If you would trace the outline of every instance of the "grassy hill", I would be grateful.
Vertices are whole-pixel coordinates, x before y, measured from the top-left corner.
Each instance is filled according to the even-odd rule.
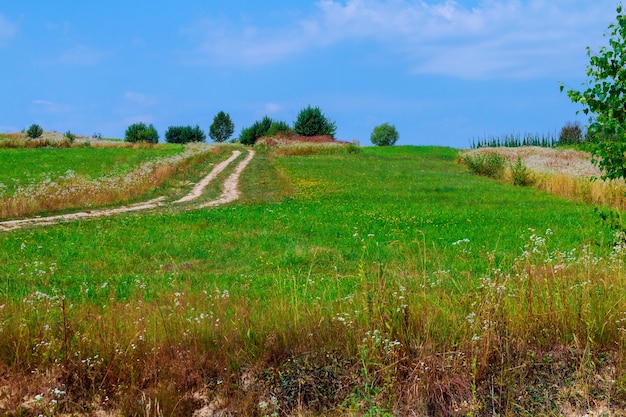
[[[356,154],[282,156],[268,151],[259,152],[241,177],[242,200],[211,209],[181,210],[174,208],[0,233],[0,382],[0,412],[56,414],[65,411],[123,410],[124,415],[156,415],[155,403],[164,415],[189,415],[203,407],[249,415],[463,415],[562,415],[566,410],[619,409],[626,399],[622,354],[626,303],[624,297],[623,242],[617,242],[589,205],[558,198],[532,188],[513,186],[473,175],[455,162],[456,150],[432,147],[364,148]],[[195,183],[211,164],[230,155],[224,151],[196,164],[169,186],[180,191],[183,175]],[[64,172],[68,159],[58,158],[57,172]],[[217,194],[220,181],[206,192]]]

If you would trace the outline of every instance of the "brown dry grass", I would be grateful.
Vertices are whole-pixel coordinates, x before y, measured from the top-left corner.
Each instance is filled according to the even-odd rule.
[[[56,181],[48,181],[28,187],[0,200],[0,218],[14,218],[49,211],[54,211],[77,207],[94,207],[127,201],[140,196],[160,186],[168,179],[191,164],[197,164],[210,155],[217,155],[224,151],[222,147],[188,146],[183,154],[144,163],[132,171],[122,176],[108,176],[93,180],[71,175]],[[130,144],[134,146],[155,146]]]
[[[570,149],[565,150],[539,147],[522,147],[514,148],[500,147],[498,148],[481,148],[462,152],[465,155],[495,153],[505,156],[512,166],[520,158],[525,166],[531,171],[534,182],[534,186],[555,195],[592,204],[604,205],[619,209],[626,209],[626,183],[622,180],[600,180],[601,173],[597,166],[591,164],[591,155],[586,152]],[[511,181],[511,171],[510,166],[505,170],[505,178]]]

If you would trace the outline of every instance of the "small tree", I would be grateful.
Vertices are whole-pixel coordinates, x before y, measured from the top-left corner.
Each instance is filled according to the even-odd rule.
[[[583,141],[582,128],[578,122],[567,122],[560,131],[558,145],[573,145],[581,143]]]
[[[390,146],[395,144],[399,138],[399,135],[394,125],[389,125],[388,123],[384,123],[374,128],[370,138],[373,144],[379,146]]]
[[[223,142],[232,136],[234,132],[235,126],[230,117],[230,115],[222,111],[220,111],[214,118],[212,123],[210,127],[209,136],[216,142]]]
[[[328,135],[334,138],[336,131],[336,124],[325,116],[319,107],[314,107],[308,106],[300,111],[294,124],[294,130],[298,135],[305,136],[311,136]]]
[[[170,143],[174,143],[183,144],[191,142],[205,142],[206,136],[199,126],[197,124],[195,127],[187,126],[170,126],[167,130],[165,134],[166,142]]]
[[[128,127],[125,133],[125,141],[130,142],[137,142],[158,143],[159,136],[157,131],[152,124],[148,125],[142,122],[132,124]]]
[[[587,55],[591,58],[586,74],[589,78],[586,91],[568,90],[567,95],[573,102],[583,105],[583,113],[590,116],[590,124],[587,130],[591,144],[590,149],[594,156],[593,161],[603,172],[603,179],[626,178],[626,17],[623,13],[623,9],[621,5],[616,8],[617,16],[617,23],[609,24],[609,45],[602,47],[596,55],[592,55],[591,50],[587,46]],[[565,88],[561,83],[561,92]]]
[[[33,139],[41,137],[43,134],[43,129],[37,124],[32,124],[28,129],[26,132],[26,137],[29,138]]]

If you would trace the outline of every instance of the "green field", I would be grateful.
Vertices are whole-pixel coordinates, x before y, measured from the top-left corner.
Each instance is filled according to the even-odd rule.
[[[139,164],[152,159],[182,152],[182,146],[169,146],[149,149],[127,148],[91,148],[87,147],[69,148],[20,148],[12,149],[8,148],[0,150],[0,164],[3,168],[0,172],[0,189],[6,196],[14,193],[17,187],[38,183],[47,178],[53,181],[66,174],[68,170],[90,179],[95,179],[106,175],[123,174]]]
[[[247,415],[431,415],[561,415],[563,403],[590,410],[599,400],[619,409],[626,399],[626,376],[622,362],[626,309],[622,245],[615,249],[614,233],[601,223],[592,206],[561,199],[527,187],[516,187],[473,175],[455,161],[456,149],[431,147],[363,148],[359,154],[282,156],[259,152],[241,178],[242,198],[236,203],[202,210],[165,210],[0,233],[0,369],[26,375],[34,369],[50,369],[69,394],[42,411],[92,410],[98,407],[126,410],[126,415],[145,415],[146,402],[135,401],[143,395],[159,403],[165,415],[189,415],[201,405],[189,394],[204,389],[208,398],[228,397],[228,409]],[[144,150],[122,155],[98,148],[98,170],[135,163],[152,154]],[[82,169],[77,161],[60,158],[40,173]],[[0,177],[3,183],[26,176],[22,164]],[[610,366],[613,383],[591,382],[605,371]]]

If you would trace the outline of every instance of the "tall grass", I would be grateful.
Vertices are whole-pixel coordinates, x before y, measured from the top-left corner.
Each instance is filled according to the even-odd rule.
[[[184,153],[146,161],[126,173],[118,174],[114,171],[110,174],[93,179],[77,174],[71,170],[54,179],[46,178],[42,181],[26,186],[18,186],[14,193],[3,197],[0,201],[0,218],[15,217],[50,211],[59,210],[75,207],[95,207],[128,200],[135,198],[157,188],[166,180],[190,163],[198,163],[207,157],[209,153],[215,154],[221,152],[221,148],[212,148],[204,146],[186,146]]]
[[[523,177],[527,179],[527,183],[555,195],[588,203],[605,206],[622,210],[626,209],[626,185],[623,180],[600,180],[601,173],[597,167],[591,164],[591,155],[585,152],[570,149],[566,150],[550,150],[534,147],[528,148],[508,149],[504,148],[492,149],[479,149],[463,152],[460,157],[460,161],[477,174],[500,178],[515,184]],[[497,161],[490,165],[489,161]]]
[[[0,235],[0,329],[0,363],[14,379],[6,379],[4,410],[35,414],[124,410],[125,415],[144,415],[158,408],[165,415],[191,415],[197,410],[257,415],[560,415],[567,409],[597,410],[602,400],[613,411],[624,404],[623,382],[624,256],[623,240],[596,222],[591,207],[470,175],[454,162],[455,150],[431,148],[364,149],[359,155],[281,156],[260,152],[242,176],[241,190],[249,196],[240,204],[191,212],[165,212],[89,221]]]

